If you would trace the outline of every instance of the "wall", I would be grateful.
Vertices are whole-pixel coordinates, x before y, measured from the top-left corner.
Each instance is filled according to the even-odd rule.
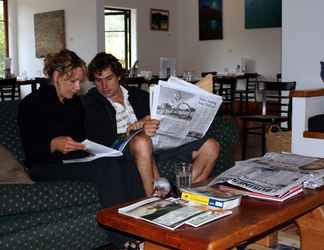
[[[224,71],[225,66],[232,70],[236,65],[241,63],[241,57],[249,58],[255,61],[255,71],[267,77],[274,77],[276,73],[281,72],[281,28],[252,29],[246,30],[244,26],[244,0],[229,0],[223,1],[223,28],[224,40],[219,40],[199,41],[198,18],[198,0],[178,0],[177,7],[177,29],[179,38],[178,41],[178,61],[181,66],[180,71],[185,70],[193,70],[198,74],[202,71]]]
[[[137,47],[139,63],[139,68],[142,69],[151,70],[155,73],[159,73],[159,59],[161,56],[172,57],[177,57],[177,46],[176,46],[178,37],[177,35],[176,24],[177,18],[176,5],[174,0],[155,1],[149,0],[140,0],[136,1],[132,0],[105,0],[105,6],[110,7],[115,7],[136,9],[137,17]],[[169,10],[169,31],[154,31],[150,29],[150,8]]]
[[[289,80],[293,80],[297,81],[297,88],[302,89],[316,88],[324,86],[320,79],[320,60],[324,60],[323,47],[324,49],[324,29],[322,28],[324,21],[323,8],[324,10],[324,0],[314,0],[310,1],[304,0],[285,0],[283,3],[283,52],[282,60],[283,64],[283,78]]]
[[[88,62],[98,50],[98,46],[100,45],[97,35],[99,29],[103,29],[103,25],[98,25],[97,17],[99,18],[103,18],[103,16],[97,15],[98,5],[103,4],[103,1],[75,0],[71,0],[67,1],[63,0],[58,0],[54,1],[50,0],[16,0],[17,26],[16,32],[17,36],[18,49],[17,53],[19,66],[17,74],[21,73],[24,71],[28,72],[28,77],[37,76],[42,68],[43,64],[43,60],[35,57],[34,23],[34,14],[61,9],[65,9],[66,42],[66,47],[75,51],[81,57]]]
[[[42,60],[35,58],[35,48],[33,24],[33,14],[52,10],[65,9],[66,15],[66,21],[67,47],[74,50],[84,59],[88,62],[97,51],[103,50],[104,46],[103,22],[104,18],[102,9],[104,5],[117,7],[132,8],[137,9],[137,27],[138,55],[140,69],[150,69],[155,73],[159,73],[159,57],[164,56],[177,57],[177,70],[179,74],[184,70],[194,70],[198,75],[202,71],[216,70],[223,71],[225,66],[231,69],[241,62],[241,57],[246,57],[255,60],[256,64],[255,70],[267,77],[273,76],[281,70],[281,28],[244,30],[244,0],[224,0],[224,40],[198,41],[198,0],[167,0],[163,1],[141,0],[98,0],[94,1],[84,0],[59,0],[55,1],[45,0],[17,0],[17,14],[18,53],[19,71],[27,70],[30,76],[37,75],[42,66]],[[165,9],[170,10],[170,23],[168,32],[150,30],[150,8]]]

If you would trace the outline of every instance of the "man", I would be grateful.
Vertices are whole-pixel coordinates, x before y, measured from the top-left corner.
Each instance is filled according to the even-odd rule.
[[[159,121],[149,117],[149,97],[148,93],[137,88],[125,88],[120,85],[120,82],[123,71],[121,64],[113,55],[102,52],[97,54],[90,63],[88,67],[88,78],[95,83],[96,88],[90,89],[83,99],[86,112],[86,131],[88,138],[104,145],[111,146],[118,137],[134,129],[141,128],[145,130],[136,136],[129,144],[129,149],[141,177],[146,195],[152,195],[154,191],[153,186],[154,180],[159,177],[159,172],[154,157],[174,159],[181,158],[181,160],[192,161],[192,182],[195,183],[207,179],[214,165],[219,153],[219,145],[216,140],[204,138],[175,149],[162,151],[158,152],[154,152],[151,138],[156,132],[159,127]]]

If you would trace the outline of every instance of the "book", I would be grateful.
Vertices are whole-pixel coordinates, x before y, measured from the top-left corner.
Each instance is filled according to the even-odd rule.
[[[219,219],[232,213],[230,210],[212,210],[205,206],[192,205],[191,203],[178,198],[172,198],[172,197],[164,199],[157,197],[151,197],[132,204],[118,209],[119,213],[138,219],[144,220],[151,223],[155,224],[167,229],[174,230],[181,226],[185,224],[195,227],[208,223],[214,220]]]
[[[246,196],[261,200],[265,200],[278,202],[282,202],[296,196],[297,195],[303,192],[303,189],[301,185],[295,187],[291,189],[286,193],[284,195],[278,196],[273,196],[259,193],[243,189],[226,185],[218,185],[218,188],[225,191],[228,191]]]
[[[192,202],[211,207],[225,209],[231,209],[240,205],[242,195],[231,191],[221,190],[216,187],[208,186],[201,186],[197,187],[184,189],[181,189],[181,199]]]
[[[92,161],[99,158],[104,157],[116,157],[121,156],[123,155],[123,151],[129,142],[138,134],[144,130],[142,129],[138,129],[136,130],[132,130],[128,136],[124,138],[120,138],[116,140],[112,146],[113,147],[108,147],[98,143],[92,141],[87,139],[81,143],[85,145],[85,149],[89,154],[89,156],[74,159],[64,160],[63,163],[70,163],[85,162]]]

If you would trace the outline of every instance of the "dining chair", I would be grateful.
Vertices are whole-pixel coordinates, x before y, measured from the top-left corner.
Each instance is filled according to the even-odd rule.
[[[204,77],[210,74],[212,75],[213,79],[213,87],[212,87],[214,95],[215,94],[219,94],[219,84],[217,82],[217,72],[215,71],[211,71],[207,72],[201,72],[201,76]]]
[[[219,86],[218,94],[222,97],[223,101],[222,106],[222,110],[223,112],[234,116],[236,114],[235,107],[235,92],[237,85],[237,78],[234,76],[224,76],[220,77],[216,76],[212,78],[214,79],[215,77],[216,81],[216,85],[217,83]]]
[[[243,89],[235,90],[235,100],[239,100],[239,114],[249,114],[250,112],[250,107],[249,102],[253,102],[256,103],[257,87],[258,89],[259,77],[260,75],[257,73],[246,73],[244,74],[245,84],[245,88]],[[243,108],[244,105],[244,110]]]
[[[1,101],[14,100],[19,100],[21,96],[20,89],[20,87],[17,83],[17,82],[16,78],[8,78],[4,79],[0,79],[0,95]]]
[[[144,83],[149,82],[143,77],[124,77],[126,78],[122,78],[121,83],[125,86],[135,86],[139,88],[141,88]]]
[[[277,124],[282,128],[282,123],[287,122],[286,130],[291,130],[291,120],[292,104],[292,100],[290,92],[296,89],[296,82],[263,81],[262,98],[262,109],[260,114],[240,116],[242,123],[242,160],[246,159],[246,149],[249,135],[257,135],[261,136],[261,145],[262,155],[264,155],[266,151],[266,136],[267,128],[272,125]],[[252,122],[252,126],[248,126],[251,124]]]

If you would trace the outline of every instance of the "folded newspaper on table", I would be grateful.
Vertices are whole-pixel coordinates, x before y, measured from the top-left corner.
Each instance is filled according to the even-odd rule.
[[[165,228],[169,229],[174,230],[184,224],[187,224],[196,227],[207,223],[217,219],[231,214],[233,211],[214,210],[210,210],[203,206],[193,206],[189,203],[180,199],[175,198],[171,198],[163,199],[156,197],[151,197],[153,198],[148,198],[125,207],[119,208],[117,212],[134,218],[144,220],[151,223],[156,224]]]
[[[212,180],[209,185],[226,182],[233,185],[258,193],[273,196],[281,197],[288,194],[293,190],[303,185],[304,182],[310,178],[310,173],[307,171],[301,170],[302,167],[312,163],[319,159],[315,158],[291,154],[269,153],[264,156],[265,157],[251,159],[249,160],[237,162],[234,167],[226,171]]]
[[[222,102],[221,96],[209,93],[195,85],[184,81],[175,77],[170,77],[169,81],[159,81],[159,84],[150,87],[150,104],[151,118],[160,120],[160,126],[155,136],[152,138],[155,149],[164,149],[177,147],[201,138],[205,135],[213,120]]]

